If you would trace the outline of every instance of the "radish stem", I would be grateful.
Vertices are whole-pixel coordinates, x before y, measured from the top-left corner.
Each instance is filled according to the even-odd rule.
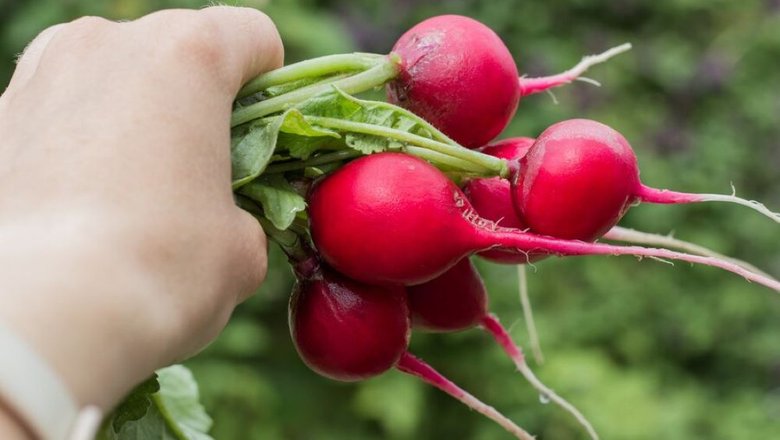
[[[525,361],[525,358],[521,350],[513,341],[494,314],[487,314],[482,320],[481,324],[484,329],[492,335],[497,342],[512,360],[518,370],[525,378],[540,394],[556,404],[571,414],[586,430],[591,438],[595,440],[599,438],[595,430],[587,419],[570,403],[561,397],[541,382],[534,374]]]
[[[772,277],[772,276],[753,265],[747,262],[721,254],[703,246],[677,239],[670,235],[657,234],[644,232],[632,229],[615,226],[602,237],[608,240],[625,242],[662,247],[666,247],[683,251],[694,254],[716,258],[731,262],[763,276]]]
[[[445,143],[400,130],[373,124],[362,123],[333,118],[313,116],[305,116],[306,122],[323,127],[393,139],[460,159],[467,161],[480,166],[494,175],[505,177],[508,172],[506,161],[498,158],[487,155],[455,145]]]
[[[527,270],[525,265],[519,264],[517,267],[517,272],[519,296],[527,331],[529,336],[530,344],[536,363],[540,365],[544,363],[544,359],[534,319],[528,291]]]
[[[758,283],[776,291],[780,293],[780,282],[770,277],[758,274],[732,262],[718,258],[693,255],[661,248],[647,248],[639,246],[620,246],[571,240],[558,239],[505,229],[493,230],[481,228],[476,225],[478,233],[477,240],[479,241],[478,248],[487,248],[497,245],[514,249],[521,249],[527,252],[535,251],[568,256],[603,255],[632,255],[638,257],[650,257],[683,261],[715,267],[735,273],[750,281]]]
[[[323,76],[342,72],[361,71],[371,68],[382,62],[386,56],[366,53],[352,53],[323,56],[288,65],[263,74],[256,77],[243,86],[238,94],[238,98],[243,98],[271,87],[303,79]]]
[[[562,73],[550,76],[531,78],[519,77],[519,82],[522,96],[533,94],[549,90],[550,88],[560,86],[572,82],[591,67],[597,64],[602,63],[619,54],[628,51],[632,47],[630,43],[625,43],[619,46],[614,47],[600,54],[586,56],[576,65],[570,69]]]
[[[280,173],[297,170],[304,169],[308,167],[328,164],[350,159],[360,156],[362,154],[356,150],[346,149],[328,153],[321,154],[303,161],[298,160],[294,161],[272,164],[267,167],[264,173],[267,174]]]
[[[371,68],[355,75],[344,78],[332,83],[322,84],[316,84],[298,89],[234,110],[231,119],[231,128],[242,124],[286,109],[309,98],[336,87],[348,94],[359,93],[381,85],[396,76],[398,72],[398,61],[392,57],[388,57],[386,62],[382,62]]]
[[[773,212],[761,203],[753,200],[747,200],[734,195],[720,194],[705,194],[687,193],[649,187],[641,184],[639,191],[636,195],[644,202],[660,204],[682,204],[713,201],[716,202],[725,202],[737,204],[750,208],[762,214],[780,224],[780,213]]]
[[[466,405],[470,408],[484,415],[499,424],[500,426],[519,439],[526,440],[534,440],[533,436],[500,413],[494,408],[482,402],[475,397],[459,387],[423,361],[408,352],[404,352],[401,357],[396,367],[402,372],[416,377],[448,394]]]

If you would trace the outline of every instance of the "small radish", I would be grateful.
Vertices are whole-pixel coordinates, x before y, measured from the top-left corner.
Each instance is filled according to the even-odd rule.
[[[760,204],[729,195],[705,194],[691,194],[651,188],[640,182],[636,156],[626,139],[614,129],[595,121],[583,119],[572,119],[552,125],[541,134],[521,162],[520,172],[514,174],[512,192],[517,211],[533,232],[554,237],[592,241],[604,234],[617,223],[632,205],[641,202],[672,204],[717,201],[731,202],[750,207],[780,223],[780,216]]]
[[[481,324],[488,315],[488,300],[486,290],[483,282],[468,258],[464,258],[441,275],[425,283],[407,287],[409,306],[413,326],[431,332],[452,332],[468,329]]]
[[[469,180],[463,187],[464,193],[480,217],[496,222],[499,226],[518,229],[528,229],[527,225],[519,218],[513,205],[509,181],[498,177],[491,178],[481,178]],[[478,151],[506,160],[517,162],[524,157],[535,141],[535,139],[528,137],[517,137],[503,140],[482,148]],[[495,250],[479,252],[479,256],[494,262],[505,264],[522,264],[528,261],[526,254],[509,251]]]
[[[496,422],[519,439],[532,440],[532,436],[497,411],[463,390],[425,363],[407,352],[410,330],[406,292],[402,286],[371,286],[352,280],[329,269],[317,267],[310,260],[296,266],[297,281],[289,305],[289,321],[292,339],[296,348],[304,363],[317,373],[335,380],[347,381],[364,380],[378,375],[394,367],[403,372],[415,376],[436,387]]]
[[[510,335],[500,323],[495,315],[488,313],[487,306],[488,299],[487,292],[481,277],[474,266],[468,258],[464,258],[444,273],[431,281],[407,288],[413,327],[435,332],[450,332],[464,330],[479,325],[492,336],[510,358],[521,373],[541,395],[556,403],[575,417],[594,439],[598,438],[596,432],[584,416],[572,405],[543,384],[533,373],[527,364],[521,350],[512,340]]]
[[[359,381],[381,374],[397,364],[408,345],[410,335],[409,316],[406,293],[402,286],[393,286],[366,289],[334,271],[318,270],[296,282],[290,301],[289,312],[291,336],[301,357],[310,368],[323,376],[342,381]]]
[[[462,258],[475,252],[494,248],[507,249],[528,253],[540,252],[561,255],[627,255],[673,259],[708,265],[728,270],[780,292],[780,282],[754,273],[735,264],[714,258],[697,256],[661,249],[632,246],[617,246],[553,238],[502,227],[477,215],[461,190],[440,171],[421,159],[401,153],[379,153],[356,159],[315,183],[309,195],[309,213],[311,234],[315,245],[324,259],[337,270],[357,280],[373,284],[394,284],[413,285],[428,281],[443,273]]]
[[[391,51],[400,56],[400,70],[397,77],[387,85],[388,100],[392,103],[405,107],[428,121],[460,144],[472,149],[484,145],[497,136],[506,126],[515,113],[521,97],[568,83],[576,79],[588,68],[630,48],[630,45],[623,45],[596,56],[584,58],[577,66],[562,74],[539,78],[518,78],[518,71],[512,55],[496,33],[482,23],[467,17],[455,15],[443,15],[430,18],[416,25],[402,35]]]

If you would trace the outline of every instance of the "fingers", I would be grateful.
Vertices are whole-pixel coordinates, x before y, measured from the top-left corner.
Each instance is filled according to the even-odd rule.
[[[258,221],[248,213],[236,207],[238,224],[234,236],[239,239],[234,254],[237,261],[235,266],[239,270],[235,275],[238,282],[236,303],[240,303],[248,298],[255,292],[266,277],[268,263],[267,252],[267,238]]]
[[[274,24],[268,16],[256,9],[224,6],[214,6],[199,11],[213,20],[223,33],[224,52],[227,63],[235,76],[229,79],[234,82],[230,85],[237,92],[242,85],[254,77],[264,72],[281,67],[283,63],[284,51],[280,36]]]
[[[206,75],[206,79],[210,84],[219,83],[221,91],[228,95],[231,101],[241,86],[250,79],[264,72],[280,67],[283,62],[283,47],[277,30],[270,18],[258,10],[240,7],[215,6],[199,10],[166,10],[153,13],[131,23],[145,35],[153,34],[162,52],[166,52],[160,56],[170,63],[178,62],[180,71],[186,71],[187,75]]]
[[[44,51],[55,34],[61,30],[64,24],[57,24],[44,30],[31,41],[20,55],[17,61],[17,65],[8,87],[9,89],[23,87],[34,74]]]

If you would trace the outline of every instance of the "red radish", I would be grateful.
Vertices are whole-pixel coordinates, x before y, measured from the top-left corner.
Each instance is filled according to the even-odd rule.
[[[465,257],[441,275],[425,283],[407,287],[409,306],[411,314],[412,326],[432,332],[451,332],[463,330],[479,325],[488,314],[487,304],[488,300],[484,284],[469,259]]]
[[[460,144],[472,149],[484,145],[497,136],[506,126],[515,113],[521,97],[568,83],[576,79],[588,68],[630,48],[630,44],[621,46],[594,57],[586,57],[574,68],[561,74],[543,78],[518,78],[518,71],[512,55],[496,33],[482,23],[467,17],[455,15],[443,15],[430,18],[416,25],[401,36],[391,51],[401,58],[399,75],[387,86],[388,101],[405,107],[428,121]]]
[[[289,319],[291,334],[295,346],[305,364],[321,375],[337,380],[348,381],[361,380],[376,376],[394,367],[403,372],[417,377],[443,391],[491,419],[520,439],[533,440],[532,436],[494,409],[463,390],[419,359],[407,352],[410,330],[406,292],[402,286],[371,286],[352,280],[329,269],[317,267],[307,263],[307,268],[296,270],[299,279],[293,292],[289,307]]]
[[[559,405],[574,416],[594,439],[598,437],[594,429],[583,415],[572,405],[542,383],[533,373],[527,364],[521,350],[512,340],[509,334],[500,323],[495,315],[488,313],[487,308],[488,297],[483,281],[473,264],[468,258],[464,258],[444,273],[431,281],[415,286],[408,287],[409,306],[411,313],[413,326],[424,330],[438,332],[450,332],[463,330],[479,325],[492,336],[514,363],[516,367],[540,394]]]
[[[651,188],[640,183],[636,156],[626,139],[614,129],[595,121],[583,119],[572,119],[552,125],[542,133],[521,162],[520,172],[514,175],[512,191],[516,209],[533,232],[560,238],[590,241],[601,236],[614,226],[632,205],[641,202],[672,204],[711,201],[725,201],[749,206],[780,223],[780,215],[771,212],[762,205],[733,196],[710,194],[691,194]]]
[[[362,288],[355,282],[334,271],[321,270],[297,282],[290,300],[289,317],[292,338],[301,357],[310,368],[323,376],[342,381],[359,381],[381,374],[395,365],[407,347],[410,335],[409,320],[406,292],[402,286],[390,286],[382,288]]]
[[[357,280],[373,284],[394,284],[413,285],[429,281],[444,272],[462,258],[472,253],[496,247],[524,252],[541,252],[560,255],[627,255],[673,259],[719,267],[779,291],[780,282],[756,274],[737,265],[714,258],[697,256],[662,249],[608,245],[547,237],[499,226],[478,216],[461,190],[440,171],[421,159],[401,153],[379,153],[356,159],[314,184],[309,199],[310,228],[314,243],[324,259],[337,270]]]
[[[469,180],[462,189],[480,217],[496,222],[499,226],[518,229],[527,229],[527,225],[518,216],[513,205],[509,181],[498,177],[482,178]],[[503,140],[479,149],[483,153],[510,161],[518,162],[524,157],[535,141],[535,139],[528,137],[517,137]],[[506,264],[522,264],[528,261],[526,254],[509,251],[497,250],[489,250],[478,253],[480,256],[494,262]]]

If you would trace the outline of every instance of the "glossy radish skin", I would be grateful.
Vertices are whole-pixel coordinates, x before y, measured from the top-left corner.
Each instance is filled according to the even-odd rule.
[[[427,120],[460,144],[470,148],[475,148],[484,145],[497,136],[506,126],[515,113],[521,94],[518,78],[518,71],[512,55],[495,32],[483,24],[470,18],[456,15],[444,15],[431,18],[418,24],[402,35],[391,51],[401,57],[401,69],[398,78],[387,85],[388,100],[392,103],[404,107]]]
[[[378,375],[395,366],[407,348],[410,335],[410,324],[406,292],[401,286],[371,286],[357,282],[329,269],[314,271],[314,276],[296,282],[290,302],[289,319],[291,334],[295,346],[303,361],[313,370],[324,376],[341,381],[358,381]]]
[[[483,317],[487,315],[487,293],[483,282],[468,258],[464,258],[446,272],[432,280],[416,286],[411,286],[407,288],[410,310],[414,327],[433,332],[449,332],[463,330],[479,325]]]
[[[619,246],[555,238],[502,227],[478,216],[461,190],[436,168],[421,159],[401,153],[379,153],[354,160],[315,184],[309,198],[310,227],[314,243],[323,258],[332,266],[347,276],[372,284],[391,284],[414,285],[428,281],[443,273],[462,258],[475,252],[495,248],[535,254],[540,253],[563,255],[629,255],[679,260],[722,268],[780,292],[780,282],[755,273],[731,262],[662,249],[633,246]]]
[[[337,270],[355,279],[370,283],[383,283],[413,285],[427,281],[442,273],[466,255],[473,244],[473,225],[464,218],[468,213],[475,214],[460,189],[440,172],[422,159],[400,153],[379,153],[354,160],[315,184],[309,196],[309,212],[312,238],[321,256]]]
[[[410,333],[409,313],[405,289],[400,286],[383,287],[366,285],[350,279],[329,269],[323,269],[309,264],[310,259],[295,267],[299,279],[293,291],[289,308],[289,323],[294,344],[304,362],[314,371],[326,377],[341,381],[356,381],[370,378],[395,367],[400,371],[418,378],[448,394],[478,412],[493,420],[516,437],[523,440],[533,440],[532,436],[494,409],[459,387],[430,366],[407,351]]]
[[[610,127],[594,121],[582,119],[572,119],[552,125],[541,134],[521,162],[520,173],[516,174],[512,189],[512,193],[517,211],[534,233],[560,238],[592,241],[604,234],[619,221],[631,205],[639,200],[636,195],[640,185],[637,161],[630,145],[622,135]]]
[[[480,148],[478,151],[499,158],[512,161],[519,161],[526,155],[528,151],[535,142],[535,139],[530,137],[512,137],[495,142]]]
[[[525,230],[528,226],[518,216],[513,204],[509,181],[498,177],[473,179],[464,184],[463,191],[480,217],[496,222],[500,226]],[[517,137],[503,140],[489,145],[479,150],[485,154],[511,161],[519,162],[527,153],[536,140],[528,137]],[[505,264],[521,264],[527,261],[526,256],[515,252],[499,250],[489,250],[478,253],[480,256],[494,262]]]

